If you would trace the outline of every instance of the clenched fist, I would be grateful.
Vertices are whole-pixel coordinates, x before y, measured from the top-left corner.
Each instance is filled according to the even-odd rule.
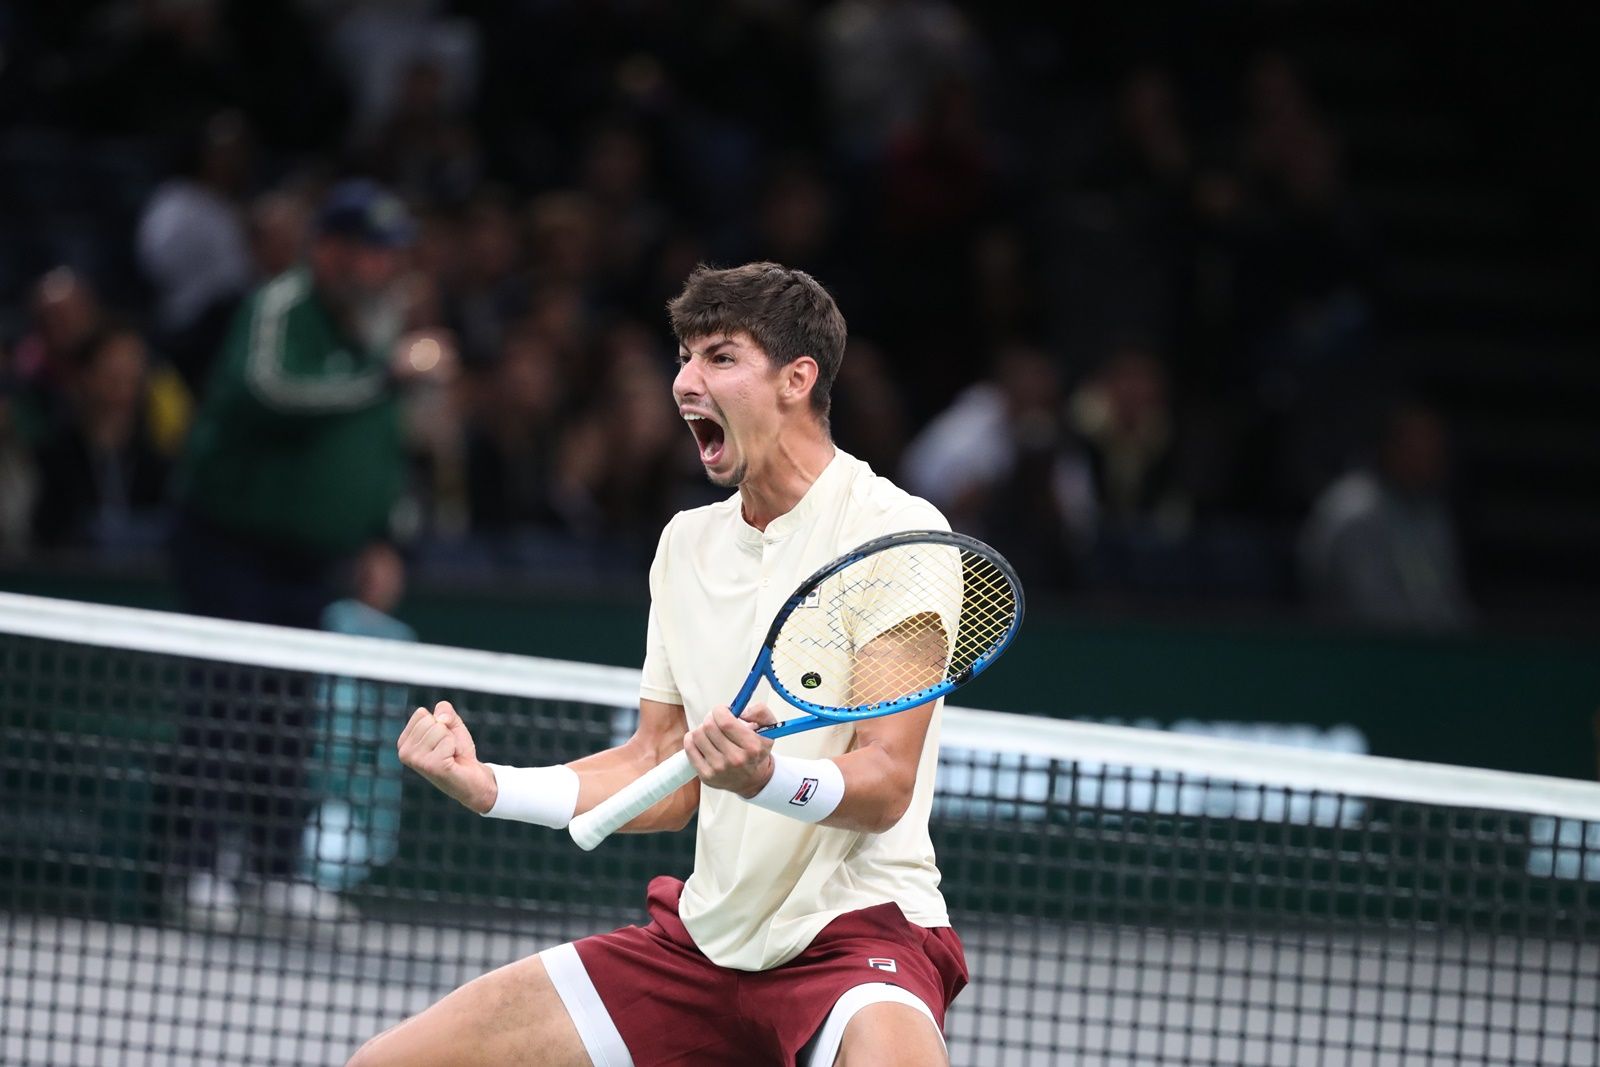
[[[764,704],[756,703],[747,707],[742,718],[734,716],[726,705],[718,706],[708,713],[701,725],[687,732],[684,739],[684,749],[698,776],[708,786],[737,793],[747,799],[756,795],[772,776],[771,741],[756,731],[756,727],[770,725],[778,720]]]
[[[444,793],[479,814],[490,811],[497,799],[498,789],[493,771],[477,759],[472,736],[449,701],[440,701],[431,712],[421,706],[416,710],[399,737],[397,747],[401,763],[419,773]]]

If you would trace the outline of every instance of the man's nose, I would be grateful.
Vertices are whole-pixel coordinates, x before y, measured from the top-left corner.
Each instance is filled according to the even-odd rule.
[[[693,397],[700,395],[702,386],[701,378],[693,360],[690,359],[681,364],[674,379],[672,388],[674,397],[680,402]]]

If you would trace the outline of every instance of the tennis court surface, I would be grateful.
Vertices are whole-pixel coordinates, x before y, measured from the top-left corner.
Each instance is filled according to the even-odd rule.
[[[0,595],[0,1052],[10,1065],[340,1064],[362,1040],[482,972],[558,941],[640,919],[647,877],[688,871],[692,835],[619,836],[587,855],[555,831],[474,818],[392,763],[393,737],[417,702],[454,699],[488,758],[529,764],[571,760],[628,732],[638,677],[631,671],[213,622]],[[970,1065],[1282,1064],[1287,1065],[1600,1064],[1600,786],[973,711],[947,710],[934,827],[946,892],[974,977],[949,1017],[952,1062]],[[248,907],[205,915],[179,907],[188,870],[213,862],[252,891],[251,857],[286,849],[302,875],[335,890],[343,916],[282,917]],[[294,743],[275,745],[262,723],[302,723]]]

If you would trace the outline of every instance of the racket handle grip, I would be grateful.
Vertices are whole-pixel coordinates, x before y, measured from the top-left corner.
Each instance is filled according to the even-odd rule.
[[[695,773],[685,752],[679,751],[644,775],[591,809],[574,817],[568,827],[572,839],[586,851],[591,850],[622,827],[694,778]]]

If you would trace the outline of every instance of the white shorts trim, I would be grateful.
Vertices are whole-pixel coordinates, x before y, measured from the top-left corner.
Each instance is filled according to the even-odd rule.
[[[631,1055],[573,945],[566,943],[544,950],[538,954],[580,1037],[594,1067],[634,1067]]]
[[[870,983],[853,987],[840,996],[824,1023],[803,1054],[802,1061],[806,1067],[833,1067],[847,1026],[856,1013],[871,1004],[888,1002],[907,1005],[922,1013],[934,1027],[943,1045],[944,1039],[932,1012],[920,998],[902,987],[886,983]]]

